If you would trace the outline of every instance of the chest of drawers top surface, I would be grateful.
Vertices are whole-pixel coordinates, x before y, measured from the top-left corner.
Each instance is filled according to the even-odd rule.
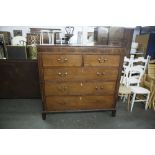
[[[52,52],[53,54],[55,53],[60,54],[64,53],[62,54],[82,54],[80,53],[85,54],[94,54],[95,51],[95,54],[119,54],[121,53],[123,48],[119,46],[67,46],[63,45],[59,46],[53,45],[54,46],[50,45],[38,45],[37,47],[37,51],[40,52]]]

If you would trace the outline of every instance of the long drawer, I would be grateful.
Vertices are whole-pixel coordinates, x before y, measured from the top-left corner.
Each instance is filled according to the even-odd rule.
[[[47,54],[43,54],[42,57],[42,63],[43,67],[54,66],[81,66],[82,64],[82,56],[80,55],[55,55]]]
[[[120,60],[120,56],[118,55],[84,55],[84,66],[117,66],[118,68]]]
[[[51,111],[59,111],[80,110],[91,110],[107,109],[114,108],[114,103],[113,105],[114,98],[113,96],[105,95],[103,96],[58,96],[46,97],[46,109],[44,110]]]
[[[56,95],[92,95],[92,94],[96,95],[113,94],[114,94],[115,86],[115,82],[63,82],[59,83],[45,82],[45,96]]]
[[[54,67],[49,69],[44,69],[44,80],[61,81],[70,81],[89,80],[117,80],[118,70],[118,68],[111,67],[107,68],[93,67],[86,67],[82,68],[76,67],[64,68],[58,67]]]

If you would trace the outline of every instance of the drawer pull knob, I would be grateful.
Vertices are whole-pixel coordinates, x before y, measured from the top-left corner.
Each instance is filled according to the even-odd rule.
[[[61,76],[62,75],[59,71],[58,75]]]
[[[102,73],[98,72],[96,73],[98,77],[99,76],[105,75],[105,73],[103,71]]]
[[[97,85],[95,88],[96,90],[103,89],[105,88],[102,86],[98,87]]]
[[[105,63],[108,59],[102,57],[98,59],[99,63]]]
[[[66,58],[58,58],[57,61],[63,63],[65,63],[69,60]]]
[[[101,86],[100,89],[103,89],[105,87]]]
[[[65,62],[69,60],[67,59],[66,57],[64,60]]]
[[[63,73],[59,72],[58,75],[62,77],[64,77],[68,75],[68,73],[67,72]]]

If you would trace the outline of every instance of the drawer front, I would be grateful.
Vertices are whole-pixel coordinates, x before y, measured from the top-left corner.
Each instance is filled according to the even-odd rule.
[[[58,96],[46,97],[46,110],[51,111],[61,111],[78,110],[90,110],[108,109],[113,108],[115,107],[114,102],[114,98],[113,96],[109,96],[105,95],[106,96]]]
[[[108,68],[92,67],[88,67],[80,68],[76,67],[72,68],[62,68],[54,67],[50,69],[44,69],[44,80],[62,81],[75,81],[86,80],[84,81],[93,80],[117,80],[118,70],[118,68]]]
[[[82,62],[82,56],[80,55],[56,55],[48,54],[44,54],[42,55],[43,67],[56,66],[81,66]]]
[[[120,56],[118,55],[85,55],[84,58],[84,66],[114,66],[118,67],[119,65],[120,60]]]
[[[73,82],[57,83],[45,82],[45,96],[56,95],[93,95],[93,94],[97,95],[110,94],[114,94],[115,86],[115,82]]]

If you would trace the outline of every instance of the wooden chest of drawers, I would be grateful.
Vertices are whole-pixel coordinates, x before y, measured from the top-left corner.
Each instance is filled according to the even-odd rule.
[[[46,117],[46,113],[51,112],[61,112],[78,111],[111,110],[114,116],[116,111],[116,106],[118,87],[119,86],[120,74],[122,66],[123,56],[124,49],[119,47],[99,46],[56,46],[38,45],[38,60],[40,79],[41,92],[42,96],[43,108],[43,119],[47,118]]]

